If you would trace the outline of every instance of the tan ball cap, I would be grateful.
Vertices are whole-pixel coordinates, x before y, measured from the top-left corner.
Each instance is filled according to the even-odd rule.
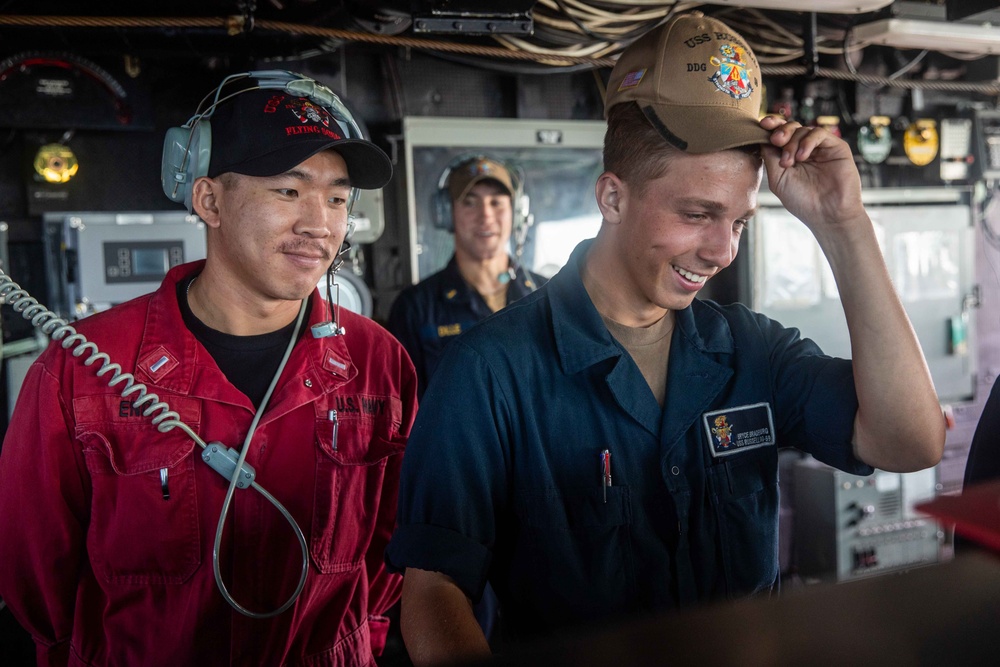
[[[511,176],[507,168],[499,162],[486,157],[477,157],[468,160],[454,167],[448,178],[448,187],[450,195],[453,201],[458,201],[464,198],[476,184],[485,180],[492,180],[501,184],[508,194],[513,197],[515,190]]]
[[[677,16],[633,42],[620,56],[610,76],[605,103],[605,114],[616,103],[636,101],[649,121],[669,143],[686,152],[698,154],[769,142],[770,133],[758,125],[762,96],[759,64],[754,54],[742,37],[719,20],[695,12]]]

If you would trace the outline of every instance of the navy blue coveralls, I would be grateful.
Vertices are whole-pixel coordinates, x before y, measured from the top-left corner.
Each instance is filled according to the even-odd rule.
[[[445,268],[401,292],[393,304],[386,327],[403,345],[409,354],[418,374],[418,398],[422,396],[447,346],[455,337],[492,313],[482,296],[463,279],[454,255]],[[545,278],[529,272],[510,259],[510,265],[515,268],[515,276],[509,283],[507,294],[508,305],[546,282]]]
[[[964,479],[964,486],[970,486],[979,483],[1000,478],[1000,380],[996,380],[985,404],[971,444],[967,461]]]
[[[825,357],[813,342],[742,306],[698,301],[674,315],[665,407],[661,409],[635,363],[609,333],[581,283],[580,268],[590,241],[578,245],[569,262],[547,285],[474,328],[451,345],[425,395],[404,456],[397,527],[385,556],[391,568],[413,567],[447,574],[475,601],[488,578],[500,598],[508,634],[517,640],[574,625],[771,590],[778,576],[778,520],[777,447],[795,446],[836,467],[863,476],[874,470],[853,457],[851,439],[857,404],[850,361]],[[612,486],[602,486],[600,453],[606,449],[612,453]]]

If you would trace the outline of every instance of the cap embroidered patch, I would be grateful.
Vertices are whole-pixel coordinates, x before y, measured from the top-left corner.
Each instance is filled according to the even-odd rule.
[[[714,83],[718,90],[727,93],[735,99],[743,99],[750,96],[753,91],[749,78],[749,71],[745,52],[741,46],[730,44],[723,44],[719,49],[722,55],[721,59],[715,56],[710,57],[710,63],[719,70],[709,79]]]
[[[492,162],[485,160],[479,160],[468,164],[470,174],[475,175],[482,175],[491,173],[492,169]]]
[[[299,121],[300,125],[289,126],[285,127],[285,134],[289,136],[309,133],[318,134],[333,140],[341,140],[342,136],[330,128],[332,119],[331,114],[325,109],[303,98],[290,98],[285,107],[290,110],[295,118]]]
[[[703,413],[702,419],[712,456],[717,458],[761,447],[775,445],[776,441],[770,405],[766,402]]]
[[[647,70],[645,68],[635,71],[629,72],[624,78],[618,88],[619,91],[637,86],[641,81]]]
[[[315,122],[322,123],[325,127],[330,127],[331,114],[325,109],[304,98],[292,98],[287,106],[302,123],[311,122]]]

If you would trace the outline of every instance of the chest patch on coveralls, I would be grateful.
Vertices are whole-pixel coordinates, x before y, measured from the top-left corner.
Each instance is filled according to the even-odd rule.
[[[774,446],[776,441],[771,410],[769,403],[756,404],[733,407],[702,414],[703,423],[712,456],[716,458],[766,446]]]

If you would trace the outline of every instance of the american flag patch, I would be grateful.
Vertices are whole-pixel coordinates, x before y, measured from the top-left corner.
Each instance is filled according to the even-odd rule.
[[[640,70],[634,71],[627,74],[618,88],[618,91],[637,86],[641,81],[647,70],[645,68]]]

